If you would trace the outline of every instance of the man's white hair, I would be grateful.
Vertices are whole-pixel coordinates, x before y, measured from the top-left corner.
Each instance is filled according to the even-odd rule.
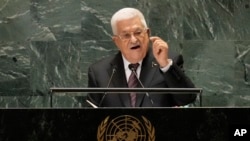
[[[145,28],[147,28],[147,25],[144,17],[142,13],[138,10],[134,8],[124,8],[122,9],[121,9],[114,14],[111,19],[111,26],[113,34],[116,35],[117,33],[117,27],[116,23],[119,21],[127,19],[133,18],[138,16],[141,20],[141,21]]]

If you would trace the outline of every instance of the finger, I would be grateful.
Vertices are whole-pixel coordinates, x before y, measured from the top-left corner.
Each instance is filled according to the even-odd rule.
[[[159,39],[162,39],[159,37],[155,36],[151,36],[150,39],[153,43],[154,42]]]
[[[157,45],[158,46],[154,46],[153,48],[153,52],[157,54],[160,54],[162,52],[162,48],[161,47]]]
[[[161,54],[162,50],[163,52],[162,48],[159,48],[157,52],[158,55]]]
[[[156,40],[158,41],[153,42],[153,47],[157,47],[168,48],[167,43],[161,40]]]

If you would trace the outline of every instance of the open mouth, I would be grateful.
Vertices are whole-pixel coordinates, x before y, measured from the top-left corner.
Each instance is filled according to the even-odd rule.
[[[133,50],[140,48],[140,45],[135,46],[131,47],[132,51]]]

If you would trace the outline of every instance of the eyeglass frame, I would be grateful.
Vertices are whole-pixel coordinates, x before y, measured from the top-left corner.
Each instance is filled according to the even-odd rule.
[[[119,39],[123,41],[127,41],[131,39],[132,35],[136,38],[144,37],[144,33],[148,30],[148,28],[144,28],[140,33],[139,35],[134,34],[137,32],[140,32],[138,31],[125,33],[124,35],[126,35],[126,34],[130,36],[128,37],[124,37],[126,38],[120,37],[123,35],[112,35],[118,37],[119,37]]]

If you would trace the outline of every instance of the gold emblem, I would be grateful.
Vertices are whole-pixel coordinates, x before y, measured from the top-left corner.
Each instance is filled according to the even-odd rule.
[[[148,119],[143,116],[141,117],[143,122],[142,122],[138,119],[132,116],[128,115],[122,115],[110,120],[109,118],[111,118],[109,116],[104,119],[101,123],[98,128],[97,135],[97,140],[100,141],[155,141],[155,130]]]

